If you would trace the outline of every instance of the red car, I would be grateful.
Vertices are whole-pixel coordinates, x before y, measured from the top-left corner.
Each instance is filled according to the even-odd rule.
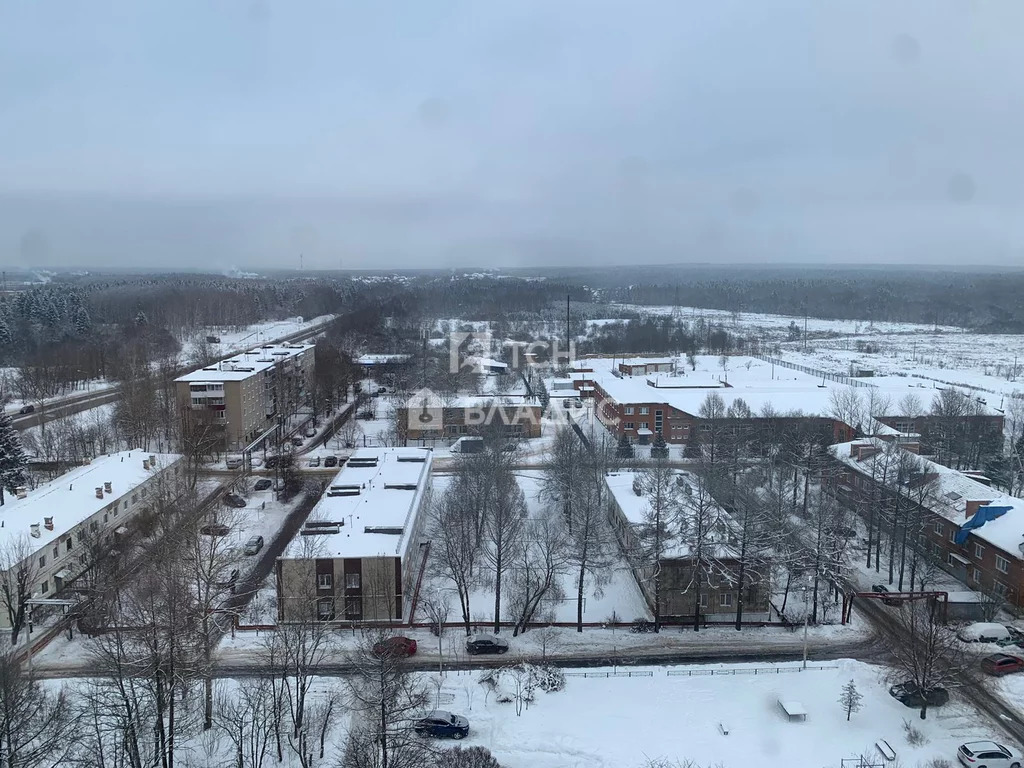
[[[417,650],[417,641],[403,636],[393,636],[382,641],[375,643],[373,647],[373,653],[379,657],[406,657],[414,655]]]
[[[1007,654],[997,653],[986,657],[981,661],[982,670],[988,674],[996,676],[1000,676],[1021,671],[1024,667],[1024,659]]]

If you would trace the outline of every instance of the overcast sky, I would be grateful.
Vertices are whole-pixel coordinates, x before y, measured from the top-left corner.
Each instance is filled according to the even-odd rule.
[[[1024,2],[1013,0],[404,0],[381,3],[343,0],[10,0],[0,4],[0,261],[7,265],[235,267],[297,266],[301,252],[307,269],[682,262],[831,262],[1024,265]]]

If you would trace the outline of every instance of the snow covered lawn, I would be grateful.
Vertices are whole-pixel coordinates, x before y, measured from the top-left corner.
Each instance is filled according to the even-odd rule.
[[[955,762],[957,745],[971,739],[1002,738],[973,711],[955,700],[941,709],[932,710],[924,722],[888,695],[884,669],[846,659],[821,670],[793,671],[799,664],[650,668],[651,677],[569,677],[564,692],[536,694],[536,701],[517,718],[514,704],[497,704],[476,681],[478,673],[448,677],[443,688],[444,708],[468,717],[472,730],[464,743],[488,746],[505,768],[640,768],[647,758],[691,759],[701,766],[814,768],[839,767],[841,759],[863,754],[878,756],[873,743],[885,738],[905,767],[942,757]],[[848,721],[838,701],[842,687],[852,678],[863,697],[862,708]],[[805,722],[788,722],[777,703],[780,698],[801,702],[808,714]],[[903,719],[920,729],[927,741],[911,747],[904,733]],[[737,669],[737,674],[719,674],[722,669]],[[719,731],[719,723],[727,725],[728,736]]]

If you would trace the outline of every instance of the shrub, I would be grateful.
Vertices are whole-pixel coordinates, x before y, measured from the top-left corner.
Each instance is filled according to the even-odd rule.
[[[654,631],[654,624],[646,619],[642,618],[638,618],[634,620],[630,630],[633,633],[650,633]]]
[[[903,727],[906,737],[908,743],[913,746],[919,746],[925,743],[926,739],[923,733],[908,720],[904,718],[903,723]]]
[[[458,746],[443,751],[438,754],[434,763],[434,768],[501,768],[498,761],[486,747],[480,746],[465,747]]]

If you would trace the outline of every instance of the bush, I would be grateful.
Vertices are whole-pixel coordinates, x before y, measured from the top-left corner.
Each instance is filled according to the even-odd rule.
[[[654,630],[654,623],[642,618],[638,618],[634,620],[630,630],[633,633],[652,633]]]
[[[434,768],[501,768],[500,764],[487,748],[480,746],[465,747],[457,746],[451,749],[444,750],[438,754],[434,763]]]
[[[560,668],[554,667],[536,667],[537,681],[537,686],[546,693],[562,691],[565,686],[565,677],[564,673]]]
[[[953,762],[945,758],[934,758],[925,764],[925,768],[953,768]]]
[[[919,746],[925,743],[926,739],[923,733],[908,720],[904,718],[903,723],[903,727],[908,744],[915,746]]]

